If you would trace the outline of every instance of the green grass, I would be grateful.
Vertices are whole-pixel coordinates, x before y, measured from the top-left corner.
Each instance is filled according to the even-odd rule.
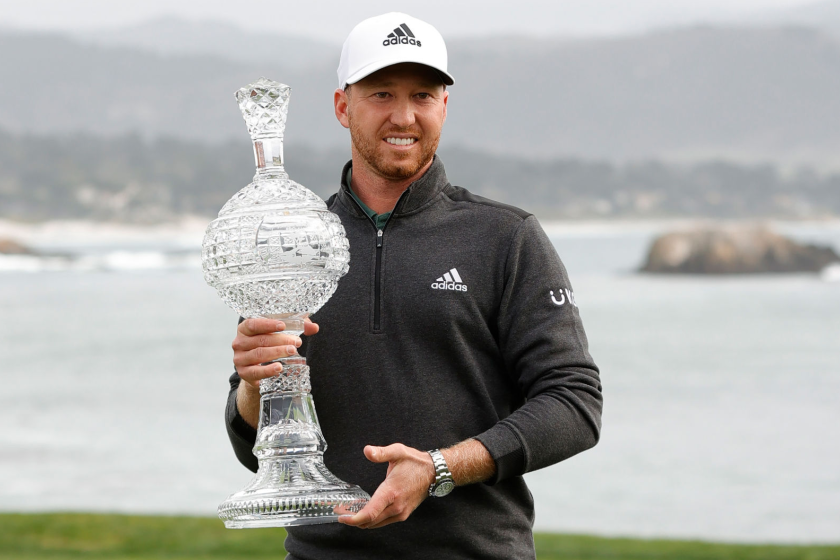
[[[192,560],[207,559],[245,560],[282,559],[285,533],[282,529],[233,531],[224,529],[220,521],[210,518],[67,514],[0,514],[0,560],[61,560],[85,558],[96,560]],[[611,559],[740,560],[819,560],[840,559],[840,546],[791,546],[722,544],[701,542],[604,538],[572,535],[537,534],[535,538],[539,560]]]
[[[558,560],[599,559],[622,560],[638,559],[663,560],[833,560],[840,559],[840,546],[747,545],[739,544],[727,544],[695,541],[649,540],[618,538],[607,538],[573,535],[545,534],[535,534],[535,540],[538,560]]]

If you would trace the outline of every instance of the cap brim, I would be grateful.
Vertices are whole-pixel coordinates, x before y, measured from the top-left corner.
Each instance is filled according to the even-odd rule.
[[[381,61],[381,60],[370,64],[359,70],[347,79],[346,85],[354,84],[377,71],[389,66],[405,63],[412,63],[424,65],[436,71],[439,75],[442,82],[448,86],[454,85],[454,80],[450,74],[432,65],[422,62],[409,60],[391,61]]]

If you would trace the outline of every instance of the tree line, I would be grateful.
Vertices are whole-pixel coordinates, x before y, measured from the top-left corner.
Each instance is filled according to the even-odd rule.
[[[840,173],[821,174],[809,168],[784,173],[772,164],[748,165],[715,160],[686,166],[650,160],[620,164],[571,158],[536,160],[490,154],[448,146],[439,150],[451,182],[484,196],[512,204],[545,218],[580,219],[691,217],[728,218],[820,218],[840,216]],[[254,174],[253,154],[247,141],[219,144],[205,144],[166,138],[148,141],[135,134],[109,138],[86,134],[60,137],[19,135],[0,132],[0,218],[30,221],[57,219],[82,219],[152,223],[169,221],[188,214],[214,216],[231,195],[246,185]],[[309,147],[286,146],[287,169],[291,177],[326,199],[338,188],[340,170],[349,157],[349,149],[321,151]]]

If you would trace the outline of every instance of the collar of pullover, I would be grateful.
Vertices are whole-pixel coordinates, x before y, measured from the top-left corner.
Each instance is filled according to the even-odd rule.
[[[392,212],[393,217],[411,213],[422,207],[434,198],[449,184],[445,172],[443,164],[439,157],[435,155],[432,164],[423,176],[409,185]],[[348,173],[352,168],[352,159],[344,166],[341,176],[341,195],[345,197],[345,204],[353,214],[363,218],[368,217],[354,201],[350,200],[352,196],[350,187],[347,181]]]

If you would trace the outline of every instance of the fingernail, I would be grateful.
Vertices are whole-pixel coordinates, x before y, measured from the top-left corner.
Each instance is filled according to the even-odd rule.
[[[302,344],[302,339],[299,337],[295,337],[295,345],[296,347],[300,347]]]
[[[280,364],[276,364],[275,369],[274,367],[275,372],[282,372],[283,368],[284,367]]]
[[[290,355],[295,354],[297,350],[295,346],[288,346],[287,349],[288,354]]]
[[[285,323],[281,321],[279,322],[278,321],[276,327],[277,331],[280,331],[285,330]]]

